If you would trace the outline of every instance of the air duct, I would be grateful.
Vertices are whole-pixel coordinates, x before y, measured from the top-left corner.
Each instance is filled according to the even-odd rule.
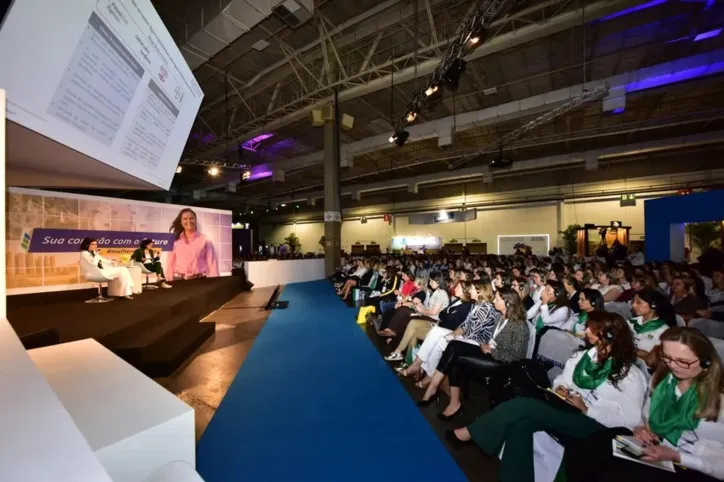
[[[207,5],[194,13],[194,18],[187,21],[187,27],[190,31],[186,33],[185,42],[181,42],[180,49],[191,69],[196,69],[251,30],[255,26],[269,17],[274,15],[289,26],[295,28],[310,19],[314,13],[314,0],[224,0],[220,1],[209,1]],[[269,46],[258,42],[265,39],[254,39],[249,44],[264,46]],[[199,27],[193,30],[194,24]]]

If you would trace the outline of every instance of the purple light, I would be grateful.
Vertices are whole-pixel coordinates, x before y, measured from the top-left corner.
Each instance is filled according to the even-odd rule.
[[[211,142],[215,140],[216,136],[214,134],[208,133],[210,134],[207,134],[202,137],[200,142],[204,144],[210,143]]]
[[[710,9],[714,6],[715,2],[715,0],[708,0],[704,7],[704,10],[708,10]]]
[[[618,107],[620,108],[615,108],[612,112],[614,115],[623,113],[625,110],[625,108],[623,107]]]
[[[714,63],[700,66],[649,78],[627,84],[625,87],[626,93],[631,93],[689,80],[697,78],[724,72],[724,62],[716,62]]]
[[[256,152],[261,142],[274,136],[274,133],[264,133],[249,140],[243,143],[241,147],[252,152]]]
[[[658,5],[663,4],[669,0],[651,0],[649,2],[634,6],[609,15],[601,18],[597,21],[603,22],[615,19],[621,17],[643,10],[654,7]]]
[[[705,32],[699,34],[694,38],[694,42],[696,42],[715,37],[719,35],[722,31],[722,28],[718,28],[720,29],[717,29]]]
[[[270,171],[261,171],[263,172],[252,173],[250,177],[246,180],[251,181],[252,181],[270,177],[274,174]]]

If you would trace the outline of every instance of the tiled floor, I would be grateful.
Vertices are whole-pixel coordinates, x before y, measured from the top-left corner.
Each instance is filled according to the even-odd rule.
[[[200,438],[228,389],[270,313],[262,308],[274,291],[274,287],[254,289],[240,294],[221,308],[208,316],[203,322],[216,322],[216,333],[190,357],[190,361],[170,377],[155,380],[194,408],[196,413],[196,438]]]

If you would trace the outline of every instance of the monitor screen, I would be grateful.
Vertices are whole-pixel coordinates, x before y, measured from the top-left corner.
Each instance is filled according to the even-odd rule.
[[[121,171],[164,189],[168,189],[200,105],[203,94],[191,71],[149,0],[23,0],[13,2],[0,30],[0,87],[8,92],[7,117],[12,121]]]

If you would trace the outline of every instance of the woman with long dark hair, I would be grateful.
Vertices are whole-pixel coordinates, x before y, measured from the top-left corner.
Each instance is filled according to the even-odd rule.
[[[561,282],[549,280],[546,284],[541,296],[536,315],[531,318],[538,333],[545,327],[551,327],[564,329],[569,318],[568,297],[564,286]],[[528,313],[533,311],[529,309]]]
[[[583,338],[586,330],[588,317],[593,311],[604,311],[604,304],[603,297],[599,291],[591,288],[586,288],[581,291],[578,302],[579,306],[579,313],[572,315],[568,322],[566,329],[570,330],[574,335]]]
[[[633,297],[632,310],[637,316],[629,320],[634,333],[637,356],[650,366],[655,365],[657,361],[655,348],[659,345],[659,338],[668,328],[676,326],[676,320],[674,310],[664,295],[658,291],[646,288],[640,291]]]
[[[634,364],[636,357],[632,334],[628,323],[615,313],[594,312],[589,316],[586,336],[592,348],[578,353],[567,361],[563,371],[553,382],[555,397],[549,400],[542,389],[540,398],[519,397],[499,405],[469,426],[449,433],[449,441],[454,444],[472,440],[487,454],[495,456],[504,448],[498,480],[502,482],[534,482],[533,457],[533,434],[540,431],[558,435],[564,445],[574,443],[608,427],[622,426],[633,428],[641,423],[641,414],[646,388],[646,378]]]
[[[126,267],[114,266],[113,262],[101,256],[98,250],[98,244],[96,239],[87,237],[82,240],[80,247],[81,252],[79,265],[82,275],[87,278],[93,277],[93,274],[98,271],[106,278],[110,280],[117,280],[120,284],[119,289],[120,297],[127,299],[133,299],[132,294],[132,288],[134,284],[132,277],[129,271]]]
[[[198,231],[198,225],[196,213],[191,208],[183,208],[171,224],[170,231],[174,234],[175,240],[168,262],[168,273],[174,279],[190,279],[219,276],[218,263],[213,245],[205,236]]]
[[[167,284],[159,254],[155,253],[153,250],[153,240],[149,239],[145,239],[141,241],[139,248],[134,251],[131,257],[132,260],[143,265],[147,270],[157,275],[158,283],[162,288],[171,288],[171,285]]]
[[[651,389],[644,408],[645,423],[632,429],[618,428],[598,432],[571,448],[565,463],[567,479],[572,482],[592,482],[616,480],[620,482],[639,481],[684,482],[724,480],[724,377],[722,361],[711,341],[696,328],[675,327],[666,330],[661,337],[661,356],[651,382]],[[640,453],[642,462],[674,462],[676,469],[673,473],[612,456],[612,440],[614,436],[628,436]]]
[[[494,307],[501,315],[489,340],[478,347],[461,341],[451,341],[443,354],[431,383],[427,391],[434,393],[447,374],[450,387],[450,400],[448,405],[438,418],[445,420],[449,419],[462,412],[462,405],[460,397],[460,388],[465,375],[465,371],[459,362],[460,357],[477,358],[476,371],[487,373],[492,370],[496,370],[509,363],[525,358],[529,341],[529,325],[526,319],[526,311],[518,294],[512,288],[504,287],[497,290],[493,303]]]

